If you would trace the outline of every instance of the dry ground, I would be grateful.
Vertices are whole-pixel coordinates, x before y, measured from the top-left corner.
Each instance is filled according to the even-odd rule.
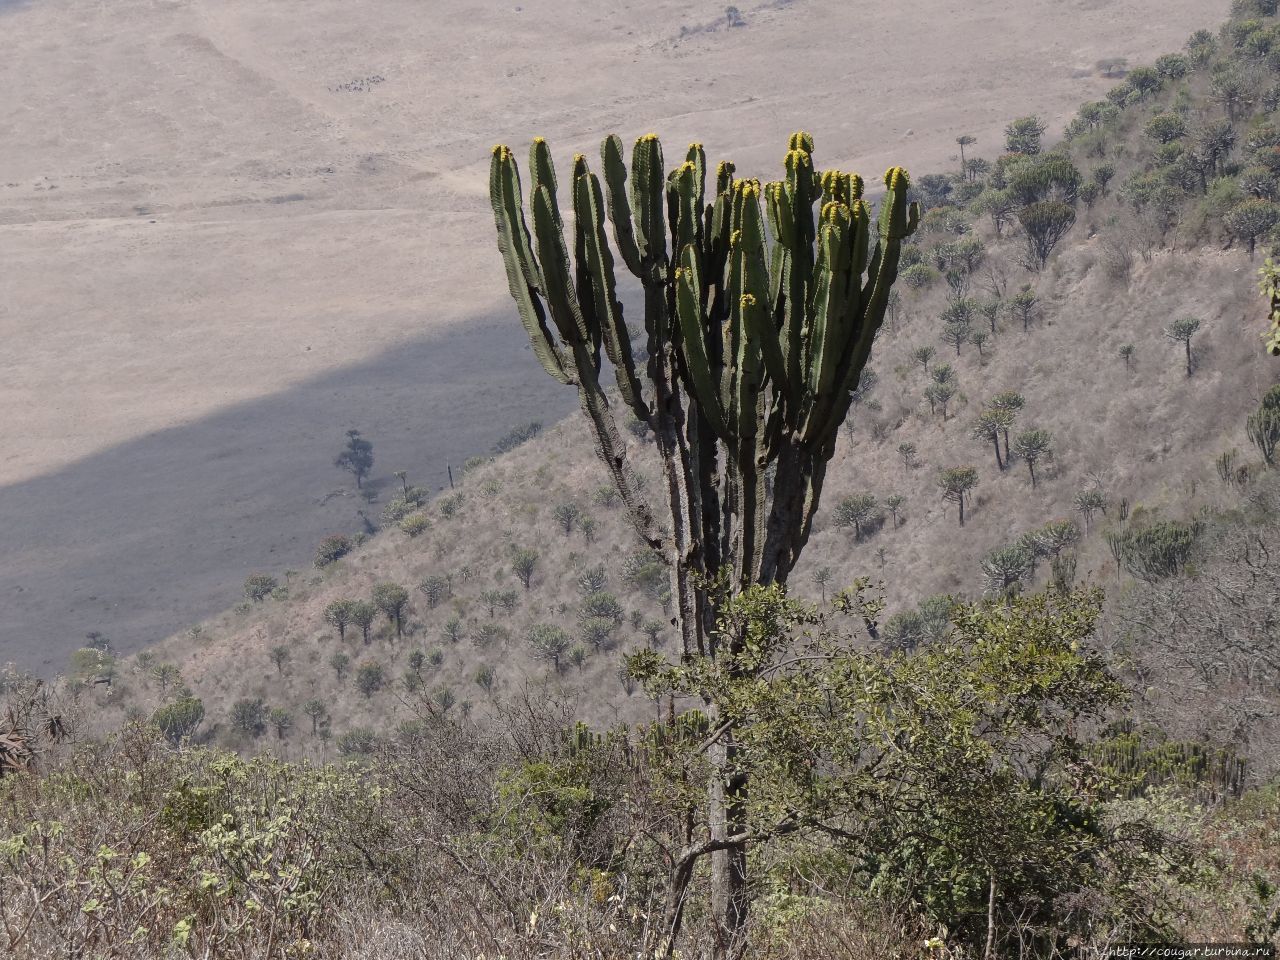
[[[573,406],[533,365],[507,309],[483,191],[488,146],[545,134],[560,156],[594,150],[601,133],[658,131],[674,144],[696,137],[747,172],[769,173],[791,129],[814,131],[822,163],[876,172],[892,161],[926,172],[950,162],[957,134],[974,133],[987,156],[998,151],[999,130],[1011,116],[1035,111],[1055,122],[1109,85],[1090,68],[1102,56],[1152,57],[1225,16],[1227,0],[867,0],[793,0],[740,4],[746,27],[722,28],[723,3],[526,0],[522,3],[299,0],[29,0],[0,6],[0,311],[4,462],[0,467],[0,527],[7,535],[0,575],[0,658],[59,667],[87,630],[103,630],[124,650],[135,649],[232,602],[245,573],[264,566],[303,566],[321,534],[357,527],[351,498],[318,502],[343,481],[329,465],[345,429],[356,425],[374,441],[380,473],[401,467],[438,485],[444,463],[483,449],[514,422],[554,418]]]

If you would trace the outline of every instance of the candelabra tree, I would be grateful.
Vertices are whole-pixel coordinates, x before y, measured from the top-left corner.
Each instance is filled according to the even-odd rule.
[[[812,137],[799,132],[790,138],[783,180],[736,179],[733,163],[720,162],[709,185],[703,147],[693,143],[680,164],[667,172],[660,142],[653,134],[636,140],[628,165],[618,136],[603,140],[600,178],[578,154],[568,184],[573,224],[562,219],[558,180],[546,142],[535,139],[530,151],[527,202],[515,156],[501,144],[492,151],[490,192],[509,288],[538,359],[551,377],[576,388],[597,449],[640,537],[669,565],[684,656],[731,663],[745,636],[717,626],[717,608],[752,585],[785,585],[810,534],[835,442],[887,308],[903,241],[914,231],[920,212],[907,198],[909,176],[898,166],[889,170],[875,221],[857,174],[814,169]],[[735,762],[735,732],[721,724],[710,750],[720,774],[711,788],[709,855],[713,856],[713,909],[722,934],[731,935],[745,924],[746,839],[742,813],[749,777]],[[615,415],[619,406],[652,429],[662,466],[666,509],[661,519],[638,485]],[[642,287],[645,360],[637,361],[618,292],[615,256]],[[602,352],[612,366],[618,394],[611,398],[602,379]]]

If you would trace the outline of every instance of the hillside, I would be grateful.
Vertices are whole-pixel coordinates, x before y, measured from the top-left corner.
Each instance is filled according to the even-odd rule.
[[[1255,479],[1264,468],[1243,427],[1277,374],[1257,342],[1261,312],[1254,276],[1259,263],[1224,227],[1224,215],[1243,201],[1239,184],[1251,150],[1244,137],[1204,196],[1193,188],[1168,199],[1165,223],[1133,199],[1134,184],[1167,166],[1145,130],[1151,117],[1174,112],[1197,130],[1218,122],[1224,108],[1210,97],[1217,61],[1210,60],[1123,106],[1098,132],[1078,131],[1047,157],[1068,156],[1084,184],[1104,164],[1112,168],[1107,191],[1081,189],[1076,224],[1042,270],[1027,269],[1024,232],[985,215],[1000,169],[973,147],[966,177],[919,177],[920,192],[931,208],[917,240],[921,264],[942,262],[958,241],[972,248],[955,290],[930,266],[904,271],[898,306],[875,346],[870,377],[841,437],[814,534],[791,586],[814,599],[863,576],[883,584],[891,634],[905,626],[899,615],[932,596],[981,597],[984,560],[1051,522],[1067,520],[1075,583],[1100,585],[1120,597],[1130,581],[1105,534],[1122,529],[1129,514],[1180,520],[1234,507],[1245,489],[1219,481],[1216,458],[1230,450]],[[289,754],[326,752],[302,717],[306,701],[322,700],[333,737],[359,733],[348,749],[410,717],[420,697],[468,711],[530,683],[548,682],[582,715],[600,722],[643,717],[655,708],[618,675],[621,654],[653,640],[660,645],[675,640],[661,603],[666,586],[617,509],[599,498],[606,479],[576,414],[510,453],[471,465],[457,488],[414,513],[425,518],[411,538],[390,517],[383,532],[331,567],[297,573],[268,569],[287,589],[171,638],[122,670],[113,687],[91,694],[109,715],[146,714],[158,703],[153,664],[172,664],[206,707],[206,736],[244,746],[229,722],[236,701],[255,700],[289,713],[293,726],[274,747]],[[1040,428],[1051,433],[1050,451],[1037,464],[1035,486],[1023,457],[998,469],[991,446],[970,433],[976,417],[992,397],[1006,390],[1024,397],[1012,434]],[[323,614],[337,599],[369,599],[376,584],[390,582],[409,591],[402,638],[379,613],[367,647],[351,627],[343,644]],[[963,528],[936,484],[942,468],[973,465],[979,474]],[[565,631],[559,671],[536,657],[527,636],[537,623]],[[944,315],[958,306],[969,315],[969,333],[995,328],[981,344],[944,342]],[[838,521],[843,501],[866,493],[878,499],[864,535]],[[1166,336],[1171,324],[1185,316],[1198,319],[1189,374],[1183,344]],[[944,362],[954,371],[945,411],[924,396]],[[539,555],[528,592],[518,581],[511,562],[519,549]],[[382,688],[362,697],[354,673],[366,661],[381,670]],[[1012,578],[1030,590],[1051,580],[1046,558]],[[593,591],[608,598],[607,623],[589,622],[583,599]],[[1110,508],[1083,516],[1078,497],[1091,490]],[[1234,122],[1256,132],[1265,116],[1260,104]],[[375,509],[387,508],[400,481],[387,480]],[[564,531],[561,506],[589,517]],[[1232,65],[1237,53],[1226,43],[1213,57]],[[936,349],[926,368],[913,354],[926,345]],[[341,652],[351,663],[342,676],[330,661]],[[597,568],[604,580],[584,586],[580,578]],[[885,506],[893,495],[903,497],[895,519]],[[500,605],[485,592],[515,594]],[[1035,303],[1016,300],[1028,284]]]
[[[655,127],[674,140],[700,139],[750,169],[770,170],[793,126],[817,132],[825,159],[850,169],[941,168],[966,130],[993,146],[1012,104],[1057,122],[1110,83],[1094,65],[1102,57],[1148,58],[1228,10],[1227,0],[1031,0],[977,3],[805,0],[740,4],[745,27],[723,28],[724,4],[566,0],[492,7],[453,0],[378,0],[375,8],[333,0],[256,3],[240,0],[125,0],[100,7],[66,0],[3,4],[0,112],[0,318],[8,346],[0,362],[7,456],[0,468],[0,521],[14,545],[0,561],[1,658],[54,672],[89,631],[100,631],[129,653],[233,604],[246,567],[305,564],[312,544],[330,530],[361,530],[352,497],[328,497],[341,483],[329,465],[349,428],[373,438],[382,475],[402,467],[438,489],[447,471],[522,421],[556,421],[575,406],[528,362],[523,334],[510,322],[483,184],[489,146],[546,135],[566,157],[614,129],[629,138]]]
[[[1261,336],[1280,309],[1280,1],[1234,0],[1228,21],[1145,63],[1105,57],[1092,66],[1109,83],[1070,115],[1008,115],[993,132],[955,130],[957,156],[907,175],[894,168],[866,196],[884,207],[869,272],[898,276],[889,300],[860,285],[871,220],[856,178],[833,172],[822,130],[791,136],[784,184],[738,180],[777,171],[750,151],[716,173],[716,202],[702,210],[700,149],[663,184],[655,135],[637,140],[627,205],[617,155],[602,157],[618,258],[646,284],[620,283],[642,385],[617,378],[635,413],[605,427],[600,345],[625,359],[602,237],[604,200],[579,159],[571,179],[563,165],[580,134],[534,144],[529,164],[532,251],[519,233],[513,152],[494,147],[490,182],[507,271],[541,362],[584,383],[583,413],[545,424],[517,386],[528,375],[568,407],[575,390],[552,388],[528,350],[500,402],[509,422],[440,484],[355,429],[332,465],[351,476],[323,499],[357,503],[364,531],[336,524],[275,563],[244,564],[224,589],[242,601],[139,651],[95,630],[52,681],[10,666],[0,675],[0,946],[19,960],[66,956],[268,960],[589,960],[828,960],[1105,960],[1123,952],[1214,953],[1233,943],[1263,956],[1280,937],[1280,369]],[[794,11],[781,1],[681,29],[672,50]],[[572,181],[577,215],[570,257],[554,196]],[[822,504],[800,564],[789,566],[826,462]],[[754,552],[748,506],[758,485],[771,514]],[[493,412],[461,395],[433,415],[478,420]],[[664,203],[681,269],[654,251]],[[657,525],[638,508],[633,531],[618,491],[659,504]],[[542,341],[544,300],[568,345]]]

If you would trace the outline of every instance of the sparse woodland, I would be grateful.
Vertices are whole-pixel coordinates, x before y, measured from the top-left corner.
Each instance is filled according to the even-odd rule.
[[[16,957],[732,957],[1093,957],[1124,941],[1280,941],[1280,370],[1262,344],[1280,240],[1280,21],[1275,0],[1236,0],[1230,20],[1147,66],[1105,61],[1117,85],[1056,132],[1034,115],[1011,119],[1001,144],[960,136],[954,169],[888,181],[883,222],[862,207],[860,180],[812,176],[813,142],[796,135],[777,189],[711,169],[696,147],[671,182],[631,180],[636,240],[605,262],[589,229],[566,242],[584,268],[555,303],[551,237],[561,228],[546,145],[535,148],[523,198],[540,269],[510,251],[508,274],[548,299],[539,362],[582,391],[584,412],[556,426],[523,425],[433,493],[377,459],[377,437],[350,432],[334,463],[366,494],[364,521],[325,539],[306,569],[246,570],[242,605],[130,658],[93,633],[55,683],[7,672],[0,749],[0,946]],[[805,270],[776,272],[763,241],[790,234],[780,193],[808,200],[821,183],[820,243],[866,242],[853,277],[898,257],[892,291],[851,293],[869,353],[832,339],[828,371],[729,342],[697,344],[692,329],[753,331],[754,309]],[[599,184],[580,160],[559,172],[559,203],[597,214],[601,244],[623,188],[606,145]],[[694,450],[688,501],[725,509],[637,519],[637,503],[665,504],[681,449]],[[682,273],[647,273],[661,211],[669,211]],[[658,381],[697,411],[696,444],[674,428]],[[653,323],[678,325],[691,358],[664,353]],[[631,335],[611,320],[614,260]],[[517,175],[495,154],[496,197]],[[839,253],[809,263],[815,289]],[[820,341],[811,295],[808,310],[805,343]],[[801,477],[815,493],[788,507]]]

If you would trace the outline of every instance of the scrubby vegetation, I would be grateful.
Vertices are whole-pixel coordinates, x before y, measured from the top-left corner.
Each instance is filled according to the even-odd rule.
[[[1106,62],[1116,87],[1078,112],[1061,139],[1034,115],[1011,121],[993,159],[974,136],[959,137],[959,170],[896,180],[888,230],[901,252],[896,288],[876,305],[864,353],[838,365],[843,390],[823,402],[774,400],[742,362],[776,376],[780,357],[726,354],[718,331],[750,329],[754,301],[720,314],[711,221],[675,213],[672,229],[698,239],[679,276],[642,276],[661,326],[685,325],[693,362],[674,363],[612,320],[615,278],[603,267],[604,195],[627,189],[606,144],[603,186],[578,161],[560,191],[596,230],[572,238],[588,269],[526,319],[544,367],[582,387],[587,414],[560,427],[517,426],[436,498],[396,473],[375,536],[336,533],[318,546],[312,571],[246,571],[243,606],[137,657],[117,660],[105,638],[90,636],[62,681],[37,688],[16,673],[5,678],[12,715],[0,725],[0,768],[38,773],[4,778],[0,796],[3,935],[18,956],[539,956],[725,955],[745,944],[758,957],[899,956],[1053,957],[1132,940],[1274,940],[1280,927],[1276,616],[1280,389],[1240,317],[1265,314],[1250,278],[1280,243],[1280,25],[1272,2],[1237,0],[1229,23],[1148,66]],[[796,138],[782,190],[826,190],[822,227],[858,237],[861,184],[837,174],[805,185],[812,140]],[[353,430],[337,462],[376,503],[372,447]],[[736,280],[763,302],[776,293],[772,260],[755,249]],[[536,190],[528,210],[541,262],[562,221]],[[691,208],[706,159],[694,148],[671,188]],[[651,219],[669,212],[658,180],[635,203]],[[637,509],[678,490],[670,523]],[[673,394],[700,416],[692,437],[670,411]],[[715,195],[733,198],[754,188],[722,170]],[[619,373],[616,390],[597,382],[601,346]],[[1275,321],[1277,271],[1268,260],[1262,288]],[[618,241],[618,273],[646,252]],[[732,499],[732,510],[696,516],[691,505]],[[535,150],[533,180],[549,183],[548,156]],[[739,209],[748,242],[767,233]],[[674,393],[650,407],[655,375]],[[819,437],[820,449],[779,453]]]

